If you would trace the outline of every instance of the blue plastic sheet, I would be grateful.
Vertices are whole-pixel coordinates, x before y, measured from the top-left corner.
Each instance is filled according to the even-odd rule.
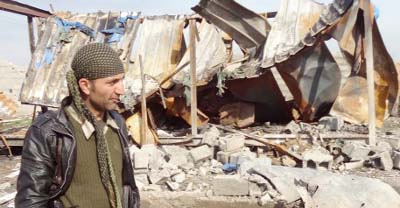
[[[83,33],[91,37],[91,38],[95,38],[96,36],[96,34],[94,30],[87,26],[79,22],[70,22],[62,19],[58,17],[56,17],[55,19],[57,24],[59,28],[60,27],[63,32],[70,32],[70,31],[72,28],[77,29]]]

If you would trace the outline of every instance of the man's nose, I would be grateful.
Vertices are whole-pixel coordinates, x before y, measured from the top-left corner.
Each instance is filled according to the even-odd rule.
[[[115,92],[115,93],[119,95],[123,95],[125,92],[124,84],[123,83],[121,79],[120,83],[119,81],[116,87]]]

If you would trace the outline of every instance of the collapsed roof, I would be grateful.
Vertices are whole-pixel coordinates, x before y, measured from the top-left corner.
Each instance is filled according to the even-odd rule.
[[[186,44],[188,19],[197,19],[198,34],[196,51],[197,85],[202,93],[199,93],[199,124],[207,122],[211,114],[220,114],[220,120],[240,127],[247,126],[256,121],[287,121],[293,119],[307,121],[313,121],[329,113],[343,118],[350,123],[364,124],[368,122],[368,104],[366,76],[363,8],[358,0],[336,0],[325,6],[310,0],[283,0],[272,25],[266,15],[256,13],[232,1],[202,0],[192,9],[200,15],[187,15],[142,16],[139,12],[76,14],[60,13],[47,19],[46,24],[40,29],[41,35],[31,61],[20,95],[21,103],[34,104],[57,107],[68,93],[64,74],[69,70],[73,55],[80,46],[93,42],[106,42],[118,52],[127,72],[125,82],[126,94],[122,99],[126,108],[130,109],[139,104],[141,95],[140,56],[142,60],[146,84],[146,97],[157,97],[156,102],[163,103],[165,108],[174,115],[182,117],[190,125],[190,115],[188,105],[190,49]],[[393,61],[383,43],[376,21],[373,21],[373,54],[374,58],[377,125],[381,126],[386,112],[398,116],[398,75]],[[344,75],[326,43],[331,38],[336,40],[345,59],[351,68],[349,78]],[[289,92],[284,92],[283,88],[287,88]],[[222,97],[214,96],[218,93]]]

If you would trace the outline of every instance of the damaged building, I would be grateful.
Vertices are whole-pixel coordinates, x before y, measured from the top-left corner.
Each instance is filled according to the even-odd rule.
[[[62,99],[69,94],[65,77],[75,53],[81,46],[96,42],[107,43],[118,53],[126,71],[124,80],[125,90],[119,108],[133,137],[131,151],[136,180],[141,191],[148,193],[143,203],[144,207],[177,206],[188,199],[193,207],[218,206],[219,196],[236,198],[232,206],[248,207],[269,206],[300,207],[400,207],[400,191],[376,179],[338,173],[366,167],[386,171],[400,168],[400,141],[392,131],[378,133],[379,140],[371,139],[371,122],[380,129],[389,117],[399,117],[399,74],[396,65],[385,47],[369,0],[335,0],[326,5],[310,0],[282,0],[278,12],[257,13],[231,0],[202,0],[191,9],[196,13],[191,15],[172,15],[146,16],[134,11],[120,12],[100,12],[85,14],[73,14],[69,12],[57,12],[45,18],[39,18],[37,28],[38,38],[18,99],[24,104],[55,108],[59,107]],[[0,113],[12,114],[15,110],[7,99],[0,95]],[[157,205],[150,203],[162,192],[173,192]],[[329,47],[328,41],[333,41],[340,48],[340,56]],[[375,108],[371,108],[371,91]],[[337,204],[331,202],[341,199]],[[375,116],[371,118],[371,109]]]

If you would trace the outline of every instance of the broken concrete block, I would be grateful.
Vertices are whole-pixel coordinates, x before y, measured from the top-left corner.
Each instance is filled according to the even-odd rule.
[[[179,183],[176,182],[166,181],[166,184],[168,188],[172,191],[176,191],[178,190],[180,186]]]
[[[196,163],[212,157],[212,149],[206,145],[201,145],[203,146],[200,146],[190,150],[189,153],[189,154],[195,164]]]
[[[330,130],[331,131],[337,131],[343,128],[344,124],[344,120],[340,118],[336,117],[325,116],[327,117],[322,117],[319,121],[319,125],[321,125],[326,129]]]
[[[285,126],[283,131],[281,132],[284,133],[291,134],[295,134],[301,131],[300,125],[295,122],[296,121],[292,121]]]
[[[203,141],[202,139],[203,144],[206,144],[210,146],[217,146],[218,144],[218,139],[220,135],[220,133],[217,127],[213,126],[212,126],[206,130],[203,134]]]
[[[150,157],[148,152],[143,151],[139,149],[133,153],[133,167],[136,169],[147,169],[149,165]]]
[[[143,188],[149,185],[149,181],[147,175],[145,174],[135,174],[135,177],[134,177],[136,184],[139,189],[139,190],[143,190]]]
[[[392,156],[393,160],[393,167],[397,169],[400,169],[400,152],[398,151],[394,151]]]
[[[253,160],[257,158],[257,157],[256,153],[252,152],[249,150],[245,149],[245,150],[235,153],[231,154],[229,159],[229,163],[230,163],[234,164],[239,165],[245,161],[248,160]]]
[[[255,183],[249,183],[249,195],[252,196],[257,196],[257,197],[262,195],[262,192],[259,186]]]
[[[386,140],[391,146],[394,150],[400,150],[400,138],[396,138],[391,137],[387,138],[386,139]]]
[[[202,176],[206,176],[208,171],[207,172],[207,168],[203,167],[199,167],[198,170],[198,175]]]
[[[392,150],[392,146],[388,143],[389,142],[379,141],[376,146],[374,146],[370,149],[376,153],[387,152],[391,152]]]
[[[221,137],[219,140],[219,146],[220,150],[226,152],[238,150],[244,147],[245,139],[246,138],[242,135],[236,134],[231,134],[225,137]]]
[[[296,188],[296,187],[293,183],[286,180],[282,177],[272,177],[274,178],[270,178],[270,180],[273,185],[276,189],[282,196],[283,199],[287,201],[287,203],[291,203],[300,199],[301,197]]]
[[[263,170],[268,170],[271,168],[271,164],[272,162],[270,158],[266,157],[262,157],[252,160],[246,160],[239,165],[238,173],[242,176],[248,174],[248,171],[253,168],[256,167]]]
[[[357,142],[348,142],[343,146],[342,151],[342,153],[349,157],[351,161],[368,160],[369,158],[368,156],[371,151],[371,148],[367,145],[363,143]]]
[[[245,196],[249,194],[249,182],[243,179],[236,175],[219,175],[221,176],[217,176],[214,178],[212,188],[214,195],[219,196]]]
[[[366,161],[361,160],[361,161],[350,162],[344,163],[342,166],[344,167],[339,167],[339,169],[347,170],[358,169],[363,167],[365,162]]]
[[[383,153],[379,153],[378,158],[374,160],[377,160],[377,166],[381,169],[387,171],[393,169],[394,164],[393,163],[391,156],[389,152],[381,152]]]
[[[263,206],[269,203],[273,204],[274,202],[273,200],[268,193],[266,194],[265,194],[261,197],[260,197],[258,201],[258,205]]]
[[[180,166],[186,164],[188,161],[188,157],[189,151],[185,148],[177,146],[170,146],[166,145],[161,148],[165,151],[165,152],[168,159],[168,163],[175,164],[173,165]]]
[[[172,181],[179,183],[181,183],[185,181],[186,177],[185,173],[181,172],[181,173],[176,174],[171,177]]]
[[[230,159],[230,156],[235,153],[237,153],[241,150],[239,149],[232,151],[221,151],[217,152],[217,161],[223,164],[228,163],[229,163]]]
[[[149,178],[151,184],[161,184],[169,178],[170,178],[170,172],[166,169],[164,169],[160,171],[152,171],[148,174],[148,178]]]
[[[328,169],[328,170],[332,168],[333,161],[333,157],[334,156],[330,155],[329,151],[321,147],[315,147],[311,149],[304,152],[303,157],[303,168],[314,168],[318,169],[324,167]]]

